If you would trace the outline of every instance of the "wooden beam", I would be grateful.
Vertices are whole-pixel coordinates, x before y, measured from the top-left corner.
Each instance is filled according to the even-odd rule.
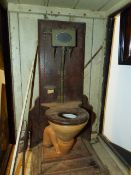
[[[55,16],[53,15],[60,16],[69,16],[85,18],[106,18],[105,12],[101,11],[102,12],[98,11],[81,10],[77,9],[64,8],[52,7],[48,7],[37,5],[32,5],[18,4],[8,3],[8,11],[13,12],[27,13],[34,14],[32,13],[37,14],[43,14],[50,15]]]
[[[106,12],[107,17],[108,16],[119,10],[130,3],[131,5],[131,0],[124,0],[120,1],[120,2],[116,4]]]
[[[21,66],[20,61],[21,63],[20,56],[20,49],[19,32],[19,15],[18,17],[17,13],[10,13],[8,14],[9,24],[9,31],[10,41],[11,59],[11,63],[12,75],[13,91],[14,105],[15,119],[16,131],[19,125],[19,118],[21,114],[23,103],[23,97],[22,86],[21,81],[22,83],[21,70]]]

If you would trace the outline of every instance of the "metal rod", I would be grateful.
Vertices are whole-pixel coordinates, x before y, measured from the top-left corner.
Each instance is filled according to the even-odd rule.
[[[101,46],[92,57],[89,61],[85,64],[84,69],[89,65],[89,62],[90,64],[92,60],[93,60],[103,47],[104,46]]]
[[[64,103],[64,70],[65,56],[65,47],[62,47],[62,51],[61,64],[61,69],[60,82],[61,86],[60,87],[60,98],[62,103]]]

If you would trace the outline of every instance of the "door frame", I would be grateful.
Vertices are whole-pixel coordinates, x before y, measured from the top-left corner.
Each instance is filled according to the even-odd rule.
[[[8,14],[6,9],[4,9],[0,4],[0,13],[1,27],[2,39],[1,37],[2,43],[2,47],[3,57],[4,69],[5,81],[6,87],[5,85],[6,91],[6,96],[7,106],[8,120],[9,138],[9,143],[6,150],[1,163],[0,170],[0,174],[3,175],[4,175],[8,164],[9,158],[10,155],[16,140],[15,133],[15,128],[14,111],[13,93],[12,75],[11,69],[11,65],[9,41],[8,21]]]
[[[125,165],[126,166],[130,169],[131,164],[131,160],[129,160],[129,155],[131,158],[131,153],[128,151],[122,148],[117,145],[116,145],[111,142],[103,135],[102,130],[103,132],[104,118],[104,111],[106,100],[107,87],[108,83],[108,78],[110,63],[110,59],[112,43],[113,34],[114,26],[114,17],[118,14],[125,10],[126,9],[130,6],[131,6],[131,3],[128,4],[122,8],[111,14],[108,18],[107,26],[106,41],[106,49],[104,61],[103,76],[104,74],[103,82],[102,93],[101,108],[100,121],[99,130],[99,134],[101,138],[110,148],[115,154]]]
[[[15,127],[14,112],[14,108],[13,93],[13,89],[12,76],[11,65],[10,52],[9,39],[8,22],[7,10],[0,6],[1,12],[2,31],[2,46],[4,61],[3,59],[4,65],[5,80],[6,86],[6,91],[7,105],[7,109],[9,117],[8,116],[9,133],[9,140],[10,144],[15,144],[15,139],[16,141],[15,134]]]

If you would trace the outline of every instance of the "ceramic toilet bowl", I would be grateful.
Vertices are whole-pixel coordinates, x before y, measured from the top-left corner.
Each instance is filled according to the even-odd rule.
[[[84,128],[88,121],[89,117],[89,115],[87,111],[83,109],[78,107],[72,108],[68,109],[70,108],[62,107],[64,108],[50,109],[48,110],[46,114],[48,118],[48,121],[49,123],[56,133],[57,137],[65,141],[67,141],[73,138]]]
[[[54,123],[53,123],[49,121],[49,123],[55,132],[58,138],[63,140],[64,141],[68,141],[72,139],[84,128],[87,123],[87,121],[81,124],[75,125],[62,125]]]
[[[87,123],[89,119],[89,114],[85,109],[81,108],[77,105],[69,105],[63,104],[65,105],[56,106],[49,109],[45,113],[48,119],[50,126],[55,133],[57,138],[58,144],[61,152],[64,153],[64,154],[69,152],[73,146],[74,142],[74,139],[78,134],[85,126]]]

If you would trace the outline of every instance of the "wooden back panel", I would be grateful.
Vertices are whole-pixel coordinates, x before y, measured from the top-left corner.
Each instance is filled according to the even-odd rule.
[[[32,147],[39,143],[42,140],[43,136],[43,132],[44,128],[48,125],[47,117],[45,116],[45,112],[46,108],[44,108],[40,105],[43,103],[52,102],[57,102],[59,101],[60,91],[60,69],[62,53],[62,49],[60,47],[56,49],[55,58],[54,57],[54,48],[52,47],[51,40],[52,35],[51,33],[51,29],[54,28],[60,28],[58,29],[67,28],[75,28],[76,30],[76,46],[73,50],[71,56],[71,58],[69,58],[68,54],[66,55],[65,64],[64,89],[64,91],[65,101],[82,100],[83,90],[84,68],[84,58],[85,36],[85,24],[83,23],[73,23],[69,22],[53,21],[39,20],[38,24],[39,56],[39,88],[40,94],[38,99],[36,100],[34,108],[30,111],[29,119],[31,135],[31,145]],[[47,89],[51,88],[54,87],[54,93],[50,94],[47,93]]]
[[[55,53],[54,47],[52,47],[51,39],[52,37],[51,30],[57,28],[62,29],[71,28],[75,28],[76,32],[76,47],[74,47],[71,54],[71,59],[67,51],[65,62],[65,66],[64,87],[64,93],[65,101],[80,100],[82,99],[83,91],[83,84],[84,62],[84,58],[85,36],[85,24],[83,23],[61,22],[63,21],[49,21],[39,20],[39,66],[40,80],[39,78],[40,86],[40,103],[53,102],[57,102],[59,101],[60,93],[60,69],[62,53],[62,48],[58,47]],[[50,88],[54,88],[54,93],[48,94],[48,90],[46,89],[52,89]]]

